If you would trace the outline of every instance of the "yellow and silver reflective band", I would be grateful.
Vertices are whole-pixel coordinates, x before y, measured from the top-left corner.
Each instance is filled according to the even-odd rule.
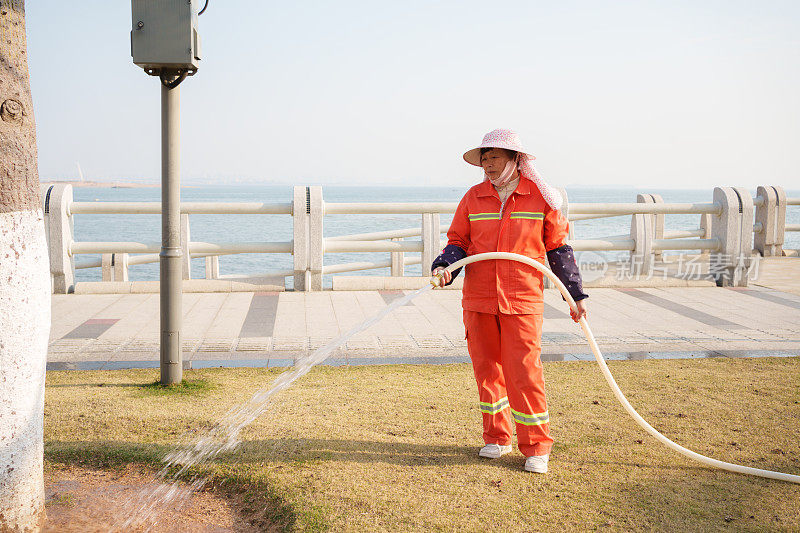
[[[494,403],[482,402],[479,403],[480,409],[483,413],[491,414],[495,414],[510,406],[507,396]]]
[[[515,421],[520,424],[532,426],[533,425],[538,425],[546,423],[549,423],[549,417],[548,410],[542,413],[538,413],[528,414],[521,413],[511,408],[512,415]]]
[[[524,219],[539,220],[543,220],[544,214],[540,212],[513,212],[509,215],[511,219]]]
[[[496,213],[479,213],[469,214],[468,217],[470,221],[494,220],[500,220],[500,212]]]

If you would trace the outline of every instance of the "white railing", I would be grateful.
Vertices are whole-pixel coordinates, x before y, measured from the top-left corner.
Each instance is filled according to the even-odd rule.
[[[292,214],[292,203],[266,203],[244,202],[240,203],[224,202],[181,202],[181,214]],[[68,214],[161,214],[161,202],[70,202],[68,210]]]
[[[182,244],[186,264],[193,258],[206,258],[206,278],[220,278],[218,257],[222,255],[252,253],[293,255],[294,269],[263,273],[258,276],[294,276],[296,290],[320,290],[322,275],[391,267],[392,275],[403,275],[405,265],[430,264],[445,243],[440,238],[448,229],[440,226],[440,214],[454,214],[458,202],[361,203],[323,202],[321,187],[295,187],[293,202],[277,203],[243,202],[182,202],[181,207],[183,231],[187,237]],[[800,198],[784,198],[781,187],[759,187],[756,197],[739,188],[715,188],[712,203],[664,203],[658,195],[638,195],[636,203],[564,203],[570,221],[621,216],[631,216],[631,233],[587,239],[568,239],[575,251],[622,251],[642,260],[645,271],[652,267],[652,261],[668,250],[709,252],[728,257],[749,253],[753,246],[765,255],[776,255],[780,249],[785,231],[800,231],[800,224],[784,224],[786,205],[800,205]],[[68,292],[74,283],[74,269],[103,268],[103,280],[121,276],[126,280],[128,266],[158,262],[159,242],[100,242],[74,241],[72,233],[73,216],[81,214],[160,214],[162,205],[157,202],[74,202],[70,185],[53,185],[43,190],[52,273],[56,292]],[[189,214],[292,215],[294,238],[285,241],[228,243],[191,241],[188,237]],[[422,216],[419,227],[328,237],[321,236],[325,215],[413,214]],[[325,265],[325,253],[364,253],[389,253],[390,259]],[[691,214],[700,215],[700,228],[664,231],[664,215]],[[725,259],[718,267],[724,271],[736,268],[733,259]],[[101,259],[76,261],[75,256],[100,253]],[[418,255],[406,257],[407,252]]]
[[[721,204],[713,203],[606,203],[573,203],[569,204],[570,215],[574,214],[587,215],[596,215],[600,214],[614,216],[638,214],[710,214],[720,215],[722,208]]]
[[[791,232],[800,232],[800,224],[785,224],[784,231]],[[786,206],[800,206],[800,197],[786,198]]]
[[[458,202],[417,202],[415,203],[324,203],[322,215],[345,214],[418,214],[429,213],[450,214],[455,212]]]

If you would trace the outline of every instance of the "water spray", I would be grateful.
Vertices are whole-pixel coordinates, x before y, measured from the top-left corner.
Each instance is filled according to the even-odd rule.
[[[739,465],[718,460],[704,456],[680,445],[667,438],[649,424],[631,405],[621,391],[607,365],[584,315],[579,321],[588,343],[607,382],[615,396],[632,418],[648,433],[669,448],[689,458],[711,467],[738,473],[751,475],[795,483],[800,483],[800,476]],[[491,252],[471,255],[450,265],[445,269],[451,273],[455,270],[474,262],[486,260],[510,260],[520,262],[534,267],[553,282],[569,305],[572,310],[577,311],[575,302],[564,285],[553,272],[548,269],[541,263],[531,258],[518,254],[506,252]],[[434,287],[438,287],[443,274],[439,273],[431,278],[431,283]]]
[[[189,473],[191,468],[212,459],[221,453],[235,449],[240,443],[240,432],[263,413],[268,407],[275,394],[288,388],[295,381],[306,374],[315,366],[325,361],[335,350],[354,335],[365,330],[416,297],[438,286],[442,277],[441,273],[431,277],[431,283],[394,301],[375,315],[314,351],[297,360],[293,366],[280,374],[273,383],[255,392],[250,400],[232,409],[212,426],[187,439],[178,447],[164,457],[162,469],[154,476],[153,482],[158,484],[157,489],[142,491],[124,504],[128,518],[111,527],[111,532],[128,531],[132,528],[144,524],[153,524],[158,505],[173,502],[185,503],[191,494],[200,489],[205,483],[204,479],[195,479],[187,488],[181,488],[176,480]],[[649,425],[633,408],[619,389],[604,360],[586,320],[583,316],[580,323],[604,375],[615,395],[630,415],[649,433],[668,447],[686,456],[709,466],[726,470],[796,483],[800,483],[800,476],[742,466],[724,462],[706,457],[674,443]],[[456,262],[446,268],[449,272],[473,262],[494,259],[518,261],[536,268],[553,281],[573,310],[577,305],[559,279],[539,262],[525,256],[507,252],[493,252],[473,255]]]

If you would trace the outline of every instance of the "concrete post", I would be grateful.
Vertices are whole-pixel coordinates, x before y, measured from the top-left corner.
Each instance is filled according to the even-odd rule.
[[[774,251],[776,256],[782,256],[785,233],[785,225],[787,202],[786,204],[787,199],[785,191],[781,186],[773,186],[773,188],[777,194],[777,203],[775,229],[775,240],[774,244],[776,247]]]
[[[754,220],[755,210],[751,193],[746,187],[733,187],[734,191],[741,200],[740,214],[741,218],[741,233],[740,240],[741,254],[737,259],[737,267],[740,275],[737,286],[744,287],[748,285],[748,274],[752,265],[754,250],[753,244],[754,240]]]
[[[712,214],[700,214],[700,229],[704,230],[703,236],[700,238],[707,239],[712,238]]]
[[[113,281],[114,277],[112,257],[113,254],[107,253],[101,255],[101,281],[106,282]]]
[[[48,197],[48,191],[50,191],[53,186],[48,184],[44,184],[40,183],[40,194],[43,217],[43,222],[45,237],[45,241],[48,252],[48,269],[50,281],[50,289],[51,295],[54,291],[54,279],[49,266],[49,225],[49,219],[45,207],[46,200]]]
[[[782,247],[784,239],[786,204],[786,195],[782,187],[774,186],[758,186],[756,195],[764,198],[764,202],[756,208],[755,221],[761,224],[761,231],[754,234],[754,247],[763,257],[776,256],[782,256]]]
[[[48,252],[49,250],[49,221],[47,205],[49,201],[50,191],[53,189],[54,185],[44,184],[40,184],[40,191],[41,205],[42,209],[46,243],[48,244]]]
[[[219,256],[205,256],[205,279],[219,279]]]
[[[422,213],[422,230],[421,232],[423,249],[421,254],[422,276],[426,275],[430,271],[430,267],[434,260],[441,252],[440,225],[440,218],[439,213]]]
[[[749,192],[745,188],[729,187],[714,187],[713,201],[721,205],[722,209],[720,214],[712,217],[712,237],[719,240],[720,246],[718,250],[710,254],[709,273],[715,279],[717,286],[747,286],[748,278],[747,274],[752,260],[753,226],[754,213],[752,199]]]
[[[128,267],[129,267],[129,253],[116,253],[112,254],[113,276],[113,281],[129,281]]]
[[[189,250],[190,237],[189,216],[188,214],[181,214],[180,221],[180,228],[181,236],[180,236],[182,255],[182,275],[183,279],[191,279],[191,256]]]
[[[648,214],[633,214],[631,221],[630,237],[635,241],[635,247],[630,253],[630,275],[635,276],[643,275],[650,276],[653,272],[653,236],[652,217]]]
[[[48,249],[49,250],[50,270],[53,280],[53,292],[63,294],[74,292],[75,276],[74,259],[69,251],[73,240],[73,219],[69,211],[69,207],[73,200],[72,186],[67,184],[56,184],[49,187],[44,199],[44,215],[46,220]]]
[[[569,203],[568,196],[567,192],[565,188],[560,187],[556,189],[562,194],[563,202],[561,210],[565,218],[568,219],[569,217]],[[574,231],[573,224],[569,223],[568,239],[573,241],[574,237]],[[548,280],[550,279],[545,277],[544,279]]]
[[[129,281],[128,275],[129,257],[128,253],[107,253],[101,255],[101,278],[103,282],[116,281]]]
[[[391,276],[397,276],[401,277],[404,276],[404,252],[391,252]],[[392,238],[391,241],[402,241],[402,238]],[[423,276],[425,273],[423,269]]]
[[[322,186],[310,186],[308,195],[310,210],[308,214],[309,239],[308,252],[308,267],[309,269],[307,290],[314,291],[322,291],[322,277],[324,250],[323,223],[324,215],[324,208],[322,190]]]
[[[293,257],[294,279],[294,291],[301,291],[307,290],[308,285],[306,281],[307,272],[309,268],[309,244],[310,192],[307,187],[301,186],[295,186],[293,189],[293,208],[292,212],[293,220]]]
[[[653,230],[653,239],[664,239],[664,226],[665,214],[651,214],[651,223]],[[637,195],[637,203],[648,203],[653,204],[664,203],[662,197],[658,194],[645,193]],[[661,250],[653,252],[653,256],[654,262],[663,260],[663,254]]]

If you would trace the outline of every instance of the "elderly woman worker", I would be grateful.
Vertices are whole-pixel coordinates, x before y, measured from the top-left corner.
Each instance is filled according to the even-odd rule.
[[[553,440],[550,435],[542,365],[540,359],[543,312],[542,274],[529,265],[509,260],[486,260],[466,266],[462,305],[468,347],[478,387],[485,445],[478,453],[482,457],[497,458],[511,451],[512,429],[509,414],[515,421],[519,451],[526,456],[525,471],[546,473]],[[459,204],[448,232],[448,244],[432,264],[433,274],[440,274],[441,284],[450,284],[453,277],[443,268],[466,256],[486,252],[513,252],[533,258],[543,263],[546,256],[553,271],[566,286],[577,303],[578,312],[570,312],[576,322],[586,311],[581,279],[571,248],[566,242],[568,222],[560,209],[563,200],[559,192],[546,184],[530,164],[534,158],[521,145],[518,135],[514,131],[499,129],[488,133],[479,147],[467,151],[463,157],[469,163],[483,168],[485,175],[483,182],[470,188]]]

